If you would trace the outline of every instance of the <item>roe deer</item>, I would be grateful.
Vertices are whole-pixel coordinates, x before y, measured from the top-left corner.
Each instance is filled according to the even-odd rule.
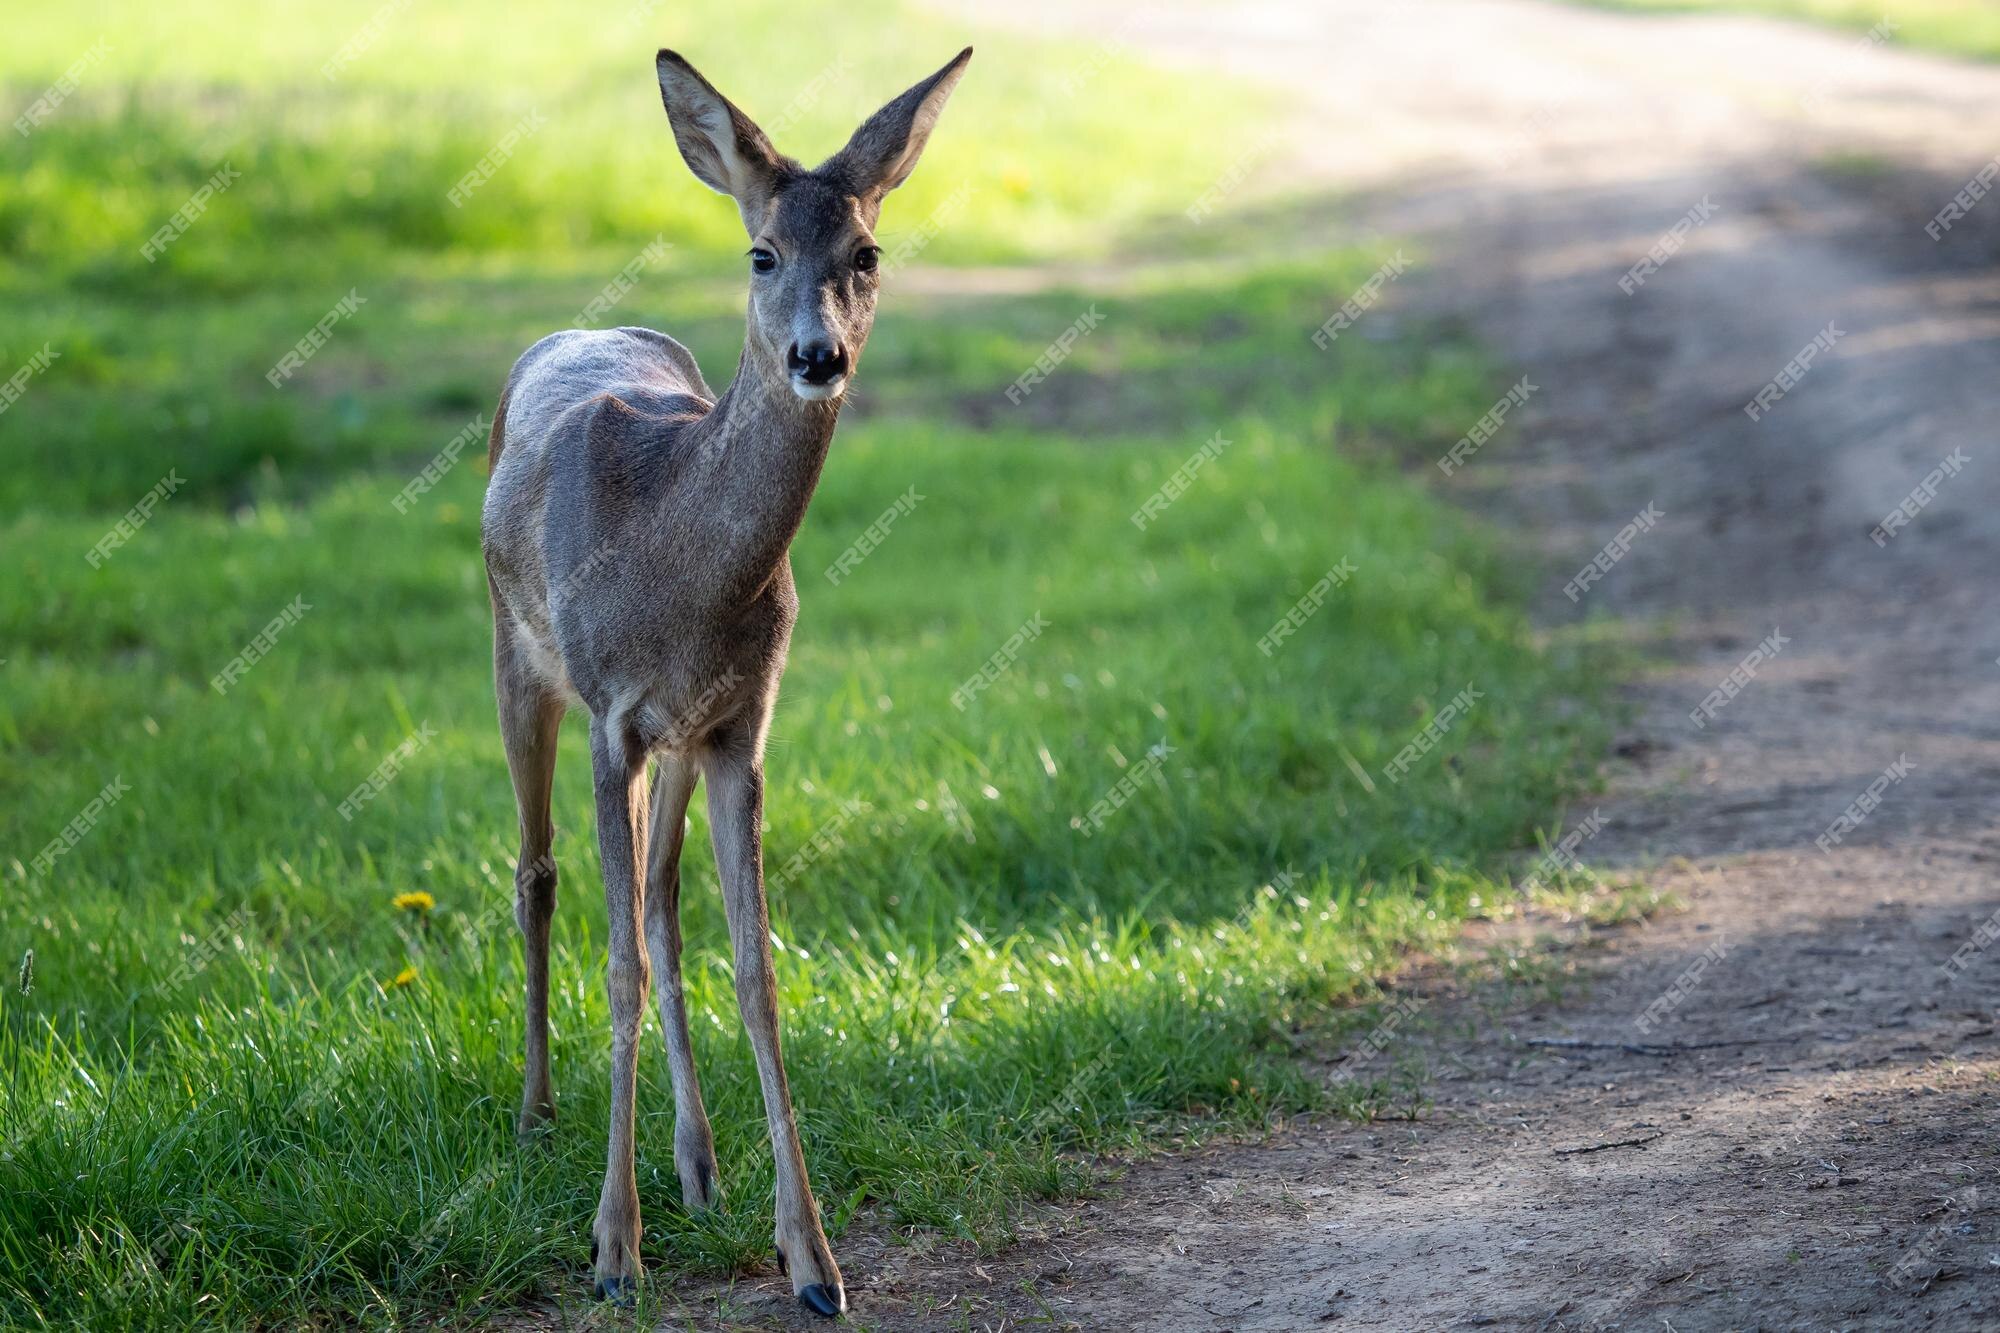
[[[549,809],[558,727],[569,706],[587,707],[596,814],[608,908],[611,1104],[607,1169],[593,1231],[596,1293],[625,1299],[642,1275],[634,1142],[637,1045],[649,972],[655,983],[676,1100],[675,1165],[686,1205],[706,1208],[718,1199],[716,1158],[693,1059],[682,987],[678,865],[688,799],[702,774],[733,952],[738,1002],[757,1066],[776,1166],[775,1247],[799,1300],[822,1316],[845,1310],[845,1293],[811,1192],[782,1061],[761,856],[764,744],[798,606],[788,553],[826,459],[842,397],[873,324],[879,278],[872,230],[884,195],[907,179],[971,54],[970,48],[865,121],[842,150],[812,170],[777,153],[763,132],[674,51],[657,53],[658,81],[678,149],[697,179],[734,199],[752,241],[747,334],[735,378],[718,398],[680,342],[646,328],[559,332],[533,345],[513,367],[495,413],[482,539],[495,620],[495,674],[501,727],[522,830],[515,890],[527,974],[523,1135],[554,1117],[547,1042],[548,945],[556,888]],[[649,815],[647,762],[659,759]]]

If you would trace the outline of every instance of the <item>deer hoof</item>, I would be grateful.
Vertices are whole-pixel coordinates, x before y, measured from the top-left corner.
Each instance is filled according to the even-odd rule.
[[[631,1306],[634,1302],[639,1288],[639,1279],[636,1261],[632,1266],[635,1271],[624,1274],[605,1274],[600,1270],[595,1277],[593,1290],[595,1298],[622,1307]],[[590,1257],[593,1267],[597,1267],[600,1254],[600,1244],[594,1236],[590,1248]]]
[[[801,1303],[818,1315],[831,1318],[841,1313],[846,1309],[844,1290],[838,1285],[829,1286],[825,1284],[815,1283],[804,1287],[797,1293]]]
[[[594,1289],[595,1298],[623,1307],[633,1305],[638,1289],[638,1280],[631,1277],[596,1278]]]

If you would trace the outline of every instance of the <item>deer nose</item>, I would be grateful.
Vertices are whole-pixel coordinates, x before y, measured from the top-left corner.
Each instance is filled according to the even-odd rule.
[[[824,385],[842,377],[847,373],[848,359],[844,348],[822,341],[818,341],[802,346],[795,342],[788,351],[788,369],[793,376],[808,384]]]

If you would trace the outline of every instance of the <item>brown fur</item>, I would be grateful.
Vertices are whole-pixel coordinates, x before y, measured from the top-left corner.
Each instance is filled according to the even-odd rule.
[[[509,386],[503,386],[496,408],[489,437],[489,477],[497,469],[505,443],[505,422],[510,392]]]

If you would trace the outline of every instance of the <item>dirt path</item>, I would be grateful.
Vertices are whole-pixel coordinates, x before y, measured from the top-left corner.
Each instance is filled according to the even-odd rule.
[[[2000,618],[1992,613],[2000,548],[2000,199],[1933,243],[1923,226],[2000,147],[2000,72],[1900,53],[1847,36],[1742,19],[1641,19],[1510,0],[1164,7],[1128,23],[1104,0],[1016,0],[1002,11],[961,0],[978,19],[1104,35],[1191,71],[1220,68],[1289,87],[1302,102],[1292,153],[1259,177],[1368,193],[1358,226],[1422,237],[1431,258],[1363,320],[1409,313],[1463,317],[1537,387],[1499,439],[1441,485],[1577,570],[1649,504],[1662,516],[1576,604],[1553,582],[1541,608],[1550,619],[1604,613],[1666,630],[1665,668],[1642,686],[1587,861],[1643,871],[1690,910],[1609,934],[1571,956],[1590,979],[1553,1000],[1496,1010],[1448,987],[1431,997],[1420,1038],[1435,1107],[1416,1123],[1295,1125],[1266,1143],[1158,1160],[1134,1169],[1102,1199],[1043,1219],[1044,1238],[983,1262],[861,1238],[843,1254],[859,1323],[890,1328],[1442,1329],[2000,1327],[2000,1183],[1995,1140],[2000,948],[1950,979],[1942,967],[2000,905]],[[691,1296],[696,1321],[793,1322],[775,1282]],[[1713,210],[1631,295],[1618,282],[1663,232],[1706,200]],[[1869,533],[1957,449],[1965,463],[1884,547]],[[1743,406],[1822,333],[1832,347],[1756,421]],[[1775,632],[1774,653],[1697,728],[1689,714]],[[1876,810],[1827,851],[1815,841],[1888,770]],[[1815,164],[1834,151],[1871,154],[1831,173]]]

